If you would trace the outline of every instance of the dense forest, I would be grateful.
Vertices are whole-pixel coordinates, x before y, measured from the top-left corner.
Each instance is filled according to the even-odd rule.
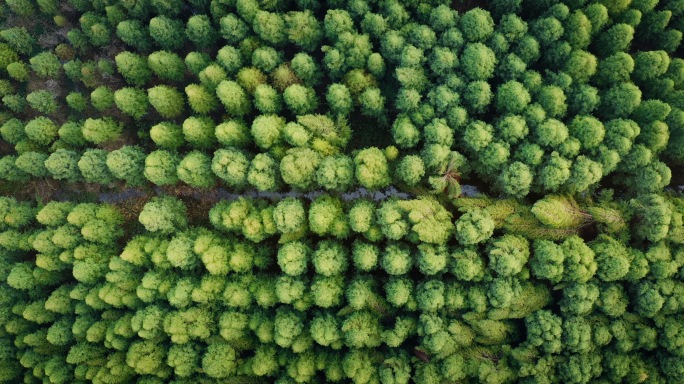
[[[680,184],[684,184],[684,0],[0,0],[0,382],[70,384],[161,384],[324,383],[421,384],[684,383],[684,198]]]

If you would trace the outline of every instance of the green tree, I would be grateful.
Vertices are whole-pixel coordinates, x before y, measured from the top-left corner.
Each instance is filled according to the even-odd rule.
[[[215,93],[208,89],[203,85],[195,84],[191,84],[185,87],[185,91],[188,101],[188,103],[193,111],[199,114],[208,114],[216,110],[219,105],[218,99],[216,98]]]
[[[60,74],[62,66],[58,57],[54,54],[50,52],[43,52],[34,56],[29,60],[32,70],[37,74],[42,77],[57,78]]]
[[[230,115],[240,117],[250,113],[252,106],[246,92],[237,82],[233,81],[225,80],[218,85],[216,89],[216,93],[219,99],[224,106],[226,110]]]
[[[354,184],[354,163],[350,157],[343,155],[336,155],[334,156],[328,156],[323,158],[319,165],[315,175],[316,183],[321,187],[329,191],[335,191],[342,192],[347,190]]]
[[[188,19],[186,26],[185,33],[188,39],[196,46],[201,49],[212,47],[216,42],[218,37],[218,33],[213,26],[210,18],[206,15],[194,15]]]
[[[485,45],[481,43],[471,43],[466,46],[461,56],[461,68],[464,74],[469,78],[473,80],[486,80],[492,77],[497,63],[496,57],[493,51]]]
[[[185,38],[183,22],[177,19],[169,18],[165,16],[157,16],[149,20],[149,33],[152,38],[161,49],[172,51],[177,50],[185,44]]]
[[[25,125],[24,130],[27,137],[38,144],[47,146],[57,138],[58,128],[49,118],[40,116],[30,121]]]
[[[253,21],[253,30],[258,36],[266,42],[272,45],[277,46],[281,45],[287,41],[287,32],[285,20],[280,14],[264,11],[257,11]]]
[[[109,153],[106,160],[106,164],[112,175],[118,179],[124,180],[130,186],[140,186],[145,182],[144,171],[145,154],[141,148],[134,146],[125,146]]]
[[[319,22],[310,10],[300,12],[295,11],[287,13],[284,17],[285,27],[285,32],[289,41],[297,45],[306,51],[312,51],[318,47],[323,37],[323,31]]]
[[[81,179],[81,175],[78,166],[78,162],[80,157],[76,152],[63,149],[58,149],[45,160],[45,166],[52,176],[54,178],[58,180],[65,180],[71,182],[75,182]]]
[[[216,56],[216,62],[218,62],[226,72],[229,75],[234,75],[243,66],[243,62],[242,55],[238,49],[232,46],[228,45],[219,50]]]
[[[140,223],[143,224],[146,230],[152,232],[157,232],[163,234],[170,234],[177,231],[182,230],[187,226],[186,211],[186,206],[181,200],[168,196],[153,197],[144,207],[140,213],[139,218]]]
[[[464,36],[468,41],[479,42],[485,41],[494,31],[494,22],[489,12],[480,8],[475,8],[465,13],[458,22],[461,30]]]
[[[315,92],[312,88],[303,86],[299,84],[294,84],[287,87],[283,93],[283,97],[285,104],[292,113],[296,115],[305,115],[312,112],[317,108],[318,103]]]
[[[158,150],[150,153],[145,159],[144,177],[155,185],[172,185],[178,183],[177,169],[180,159],[176,154],[165,150]]]
[[[311,149],[305,148],[295,148],[288,151],[281,161],[280,166],[280,171],[283,181],[295,188],[305,190],[311,189],[315,184],[316,171],[320,163],[321,159],[320,155]]]
[[[239,17],[235,14],[231,13],[221,18],[219,23],[221,36],[226,40],[228,44],[235,44],[241,42],[251,32],[249,26]]]
[[[178,178],[182,181],[192,186],[202,188],[208,188],[212,186],[216,183],[215,176],[211,169],[212,161],[208,156],[200,152],[194,151],[184,157],[180,162],[177,169]]]
[[[13,48],[16,52],[25,55],[27,55],[31,53],[36,42],[35,39],[28,31],[25,27],[13,27],[11,28],[3,29],[0,33],[0,37],[7,42],[7,44]]]
[[[147,114],[149,106],[148,96],[144,90],[134,88],[126,87],[117,90],[114,94],[114,101],[118,109],[136,119],[140,119]]]
[[[154,74],[163,80],[172,81],[180,81],[184,78],[186,67],[184,62],[176,53],[165,51],[158,51],[150,54],[147,58],[147,64]]]
[[[360,185],[368,189],[375,190],[383,188],[390,184],[390,178],[387,159],[382,151],[378,148],[372,147],[360,151],[354,158],[356,178]]]
[[[147,63],[147,61],[137,54],[125,51],[118,54],[115,58],[118,72],[123,76],[127,83],[139,87],[150,81],[152,73]]]
[[[57,109],[57,105],[54,94],[47,90],[40,90],[29,93],[26,97],[26,99],[31,107],[39,112],[46,114],[50,114],[54,113]]]
[[[86,181],[101,184],[108,184],[116,180],[109,170],[106,163],[108,152],[101,149],[87,149],[79,159],[77,164],[81,174]]]
[[[250,165],[250,161],[245,154],[238,150],[231,148],[226,149],[220,149],[214,152],[214,156],[212,160],[212,171],[230,187],[236,189],[240,189],[246,186],[248,172]]]
[[[82,93],[76,92],[70,92],[66,97],[66,101],[68,106],[72,109],[78,112],[82,112],[87,108],[89,103],[87,98]]]
[[[150,50],[152,46],[152,40],[148,30],[138,19],[130,19],[119,22],[116,27],[116,34],[124,43],[134,48],[138,51],[145,52]]]
[[[98,111],[102,111],[114,105],[114,94],[108,87],[104,86],[100,86],[95,89],[91,93],[90,97],[91,103]]]
[[[83,124],[83,138],[95,144],[100,144],[116,140],[121,134],[123,130],[123,126],[119,123],[110,118],[105,118],[101,119],[87,119]]]
[[[183,130],[181,126],[168,122],[162,122],[151,127],[150,132],[150,137],[155,144],[163,148],[171,149],[175,149],[181,146],[184,142],[183,135]]]
[[[220,144],[230,147],[243,147],[249,144],[252,139],[250,132],[250,128],[240,120],[228,120],[216,126],[215,133],[217,139]]]
[[[208,117],[199,117],[191,116],[184,121],[182,127],[182,131],[185,141],[195,148],[209,148],[215,143],[216,139],[214,132],[215,132],[215,126],[213,120]]]
[[[163,85],[159,85],[147,90],[149,102],[156,111],[164,118],[175,118],[183,113],[185,103],[182,94],[175,88]]]
[[[20,155],[16,158],[15,163],[16,167],[22,171],[34,177],[45,177],[50,175],[50,174],[44,164],[48,157],[48,155],[42,153],[36,152],[25,152]]]
[[[8,64],[6,67],[8,74],[11,78],[20,82],[24,82],[28,80],[29,76],[29,70],[27,66],[23,62],[19,61],[15,61]]]
[[[201,52],[190,52],[186,56],[184,61],[187,68],[192,74],[198,75],[201,70],[211,63],[211,57],[205,53]]]

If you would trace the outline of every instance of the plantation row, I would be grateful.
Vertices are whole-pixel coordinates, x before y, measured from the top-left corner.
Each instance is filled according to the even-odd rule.
[[[38,50],[37,41],[21,26],[0,31],[9,78],[2,83],[6,111],[3,115],[3,139],[15,146],[16,156],[28,153],[31,159],[45,158],[57,150],[77,151],[100,146],[117,148],[137,135],[146,155],[158,147],[182,153],[157,155],[166,162],[165,173],[152,183],[176,183],[172,165],[194,150],[210,152],[191,156],[195,174],[180,180],[196,187],[214,186],[208,160],[218,146],[241,150],[265,172],[278,175],[277,165],[294,149],[308,148],[324,158],[344,151],[354,127],[357,136],[368,137],[361,148],[383,142],[385,136],[397,146],[411,173],[402,179],[441,192],[462,177],[487,181],[497,191],[512,197],[551,192],[580,193],[594,187],[607,175],[610,182],[632,192],[657,192],[670,183],[671,167],[683,163],[684,114],[681,103],[684,60],[673,56],[682,39],[679,1],[608,4],[585,1],[538,5],[508,1],[494,2],[493,14],[478,8],[460,15],[445,5],[425,7],[391,1],[346,5],[323,10],[313,4],[297,3],[293,12],[279,13],[271,5],[244,0],[226,3],[197,1],[187,5],[196,14],[184,20],[185,7],[158,2],[140,7],[124,2],[109,5],[70,1],[80,15],[77,25],[57,16],[56,26],[67,32],[68,41],[55,46],[54,52]],[[92,152],[97,161],[83,176],[101,184],[120,178],[134,185],[144,179],[138,169],[130,179],[118,169],[105,170],[102,152]],[[69,176],[43,170],[35,159],[30,174],[72,180],[78,178],[73,153],[60,151],[50,168],[71,169]],[[79,57],[120,40],[130,50],[84,62]],[[27,84],[33,77],[59,83],[61,88],[84,87],[93,91],[62,92]],[[29,1],[9,1],[9,9],[20,17],[35,9]],[[244,165],[215,174],[244,184]],[[281,188],[271,175],[268,181],[249,183],[262,191]],[[314,152],[297,150],[292,156],[316,164]],[[2,162],[9,175],[27,173],[10,165],[15,159],[10,157]],[[140,167],[140,152],[127,149],[128,161]],[[42,5],[45,15],[54,15],[58,8]],[[290,187],[306,189],[310,186],[287,183]],[[382,188],[387,182],[367,187]]]
[[[416,220],[426,210],[441,207],[426,200],[388,201],[377,206],[365,200],[354,203],[347,216],[341,212],[340,202],[325,195],[311,203],[307,216],[303,201],[289,198],[271,207],[247,199],[215,206],[210,215],[214,229],[186,226],[183,202],[168,197],[151,199],[139,216],[146,231],[124,242],[121,214],[110,205],[53,202],[39,208],[7,198],[0,199],[3,309],[2,381],[42,379],[55,383],[93,382],[126,383],[138,376],[138,382],[211,382],[222,379],[289,382],[336,381],[407,383],[412,376],[417,382],[433,383],[464,379],[501,383],[516,380],[569,383],[642,381],[667,382],[681,378],[682,337],[681,308],[684,233],[682,200],[656,196],[629,203],[638,210],[659,210],[663,213],[657,233],[651,222],[634,234],[645,241],[639,249],[624,245],[625,225],[618,213],[627,206],[617,201],[582,207],[568,197],[551,197],[525,209],[538,220],[539,237],[548,236],[551,228],[567,230],[556,240],[528,240],[507,227],[493,236],[495,221],[490,217],[512,201],[478,198],[461,200],[465,212],[453,224],[447,211],[439,223]],[[600,214],[612,218],[593,241],[585,241],[573,233]],[[254,233],[258,226],[281,237],[278,244]],[[444,237],[426,238],[442,225]],[[486,218],[476,223],[470,221],[475,212]],[[307,228],[321,238],[305,236]],[[335,238],[355,239],[346,244]],[[448,241],[454,233],[459,244]],[[473,234],[489,226],[485,233]]]

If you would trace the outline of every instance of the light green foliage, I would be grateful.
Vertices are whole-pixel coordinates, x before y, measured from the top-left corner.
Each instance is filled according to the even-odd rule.
[[[530,96],[523,84],[515,81],[509,81],[498,88],[496,96],[496,106],[499,111],[503,113],[509,113],[516,114],[521,113],[531,100]]]
[[[234,116],[240,117],[249,113],[251,109],[251,103],[245,91],[237,82],[225,80],[218,85],[216,89],[216,94],[228,113]]]
[[[213,92],[212,92],[203,85],[191,84],[185,87],[185,91],[188,101],[188,103],[193,111],[199,114],[208,114],[216,110],[219,105],[218,100]]]
[[[229,187],[237,189],[243,188],[247,182],[247,175],[250,164],[249,159],[244,155],[246,154],[234,149],[230,148],[228,149],[220,149],[215,152],[212,161],[212,170],[216,176],[223,180]]]
[[[336,191],[340,192],[348,190],[354,184],[354,165],[352,159],[343,155],[324,157],[320,163],[316,172],[315,178],[318,185],[330,191]]]
[[[66,101],[68,106],[72,109],[78,112],[84,111],[88,106],[88,100],[83,94],[76,92],[70,92],[66,97]]]
[[[136,86],[142,86],[150,80],[152,72],[145,59],[138,55],[127,51],[125,51],[118,54],[115,58],[118,72],[120,73],[129,84]]]
[[[461,244],[466,245],[475,244],[483,242],[493,235],[495,224],[488,211],[480,209],[476,209],[463,214],[456,222],[455,226],[457,239]]]
[[[58,128],[49,118],[40,116],[26,123],[24,130],[28,138],[41,145],[48,145],[57,137]]]
[[[225,146],[242,147],[250,143],[251,139],[249,128],[240,120],[228,120],[216,126],[215,131],[216,137],[219,143]]]
[[[156,185],[172,185],[178,182],[177,167],[180,160],[177,155],[165,150],[158,150],[153,152],[152,152],[146,157],[145,161],[144,176],[151,182]]]
[[[187,226],[186,211],[185,203],[175,198],[166,196],[164,197],[155,197],[148,202],[140,213],[139,218],[140,223],[144,225],[146,229],[151,232],[158,232],[164,234],[169,234],[183,229]]]
[[[161,86],[156,86],[147,90],[149,102],[156,111],[164,118],[173,118],[182,114],[183,112],[185,102],[181,93],[174,88],[167,86],[159,85]],[[115,94],[115,100],[116,98],[116,92]]]
[[[383,188],[390,184],[390,177],[388,169],[387,160],[385,156],[380,149],[374,147],[362,150],[354,158],[356,177],[360,185],[371,190]]]
[[[254,95],[254,105],[262,114],[271,114],[280,112],[282,108],[282,97],[271,85],[261,84],[256,87]]]
[[[254,17],[253,24],[254,32],[261,38],[268,43],[277,46],[282,44],[287,40],[285,20],[280,14],[263,11],[257,11]]]
[[[135,119],[139,119],[146,115],[149,107],[148,97],[145,91],[140,89],[125,87],[127,88],[122,88],[114,92],[114,101],[118,109],[122,111],[122,112],[131,116]]]
[[[248,172],[247,179],[248,183],[260,191],[264,191],[275,190],[280,182],[279,178],[278,165],[274,159],[267,154],[257,154],[252,160]]]
[[[299,84],[293,84],[286,88],[283,93],[283,100],[290,111],[295,115],[305,115],[314,111],[317,107],[318,102],[317,100],[315,91],[311,88],[303,86]]]
[[[283,129],[285,126],[285,119],[276,115],[260,115],[254,119],[251,128],[251,134],[256,145],[263,149],[268,149],[280,143]]]
[[[37,74],[42,77],[55,78],[59,76],[61,68],[62,67],[58,57],[54,54],[49,52],[42,52],[33,57],[29,60],[32,70]]]
[[[78,161],[78,167],[84,179],[89,182],[93,182],[101,184],[108,184],[114,181],[114,178],[107,166],[106,161],[108,153],[106,151],[99,149],[87,149]]]
[[[90,118],[85,120],[82,129],[83,138],[88,141],[99,144],[114,140],[119,137],[123,129],[122,125],[109,118],[99,119],[92,119]]]
[[[106,164],[113,176],[124,181],[131,186],[136,186],[141,185],[145,182],[144,173],[144,167],[145,155],[141,148],[133,146],[124,146],[117,150],[110,152],[107,157]]]
[[[147,58],[147,63],[149,67],[155,75],[164,80],[171,81],[181,81],[184,77],[185,69],[185,64],[181,58],[175,53],[166,51],[157,51],[150,54]]]
[[[192,186],[202,188],[208,188],[212,186],[216,183],[215,175],[212,171],[212,163],[211,158],[201,152],[193,151],[183,158],[178,165],[177,172],[178,178],[182,181]]]
[[[53,153],[45,160],[44,165],[53,178],[60,180],[64,180],[73,182],[78,181],[81,177],[78,166],[78,163],[80,156],[75,152],[63,149],[59,149]]]
[[[534,313],[525,319],[525,321],[528,331],[528,335],[527,342],[531,345],[542,348],[546,353],[556,353],[560,352],[562,347],[561,338],[562,328],[561,330],[562,319],[551,312],[543,310]]]
[[[485,45],[481,43],[473,43],[467,45],[463,52],[460,60],[461,62],[461,68],[466,76],[473,80],[486,80],[492,77],[497,60],[493,51]]]
[[[215,128],[213,121],[207,117],[195,117],[193,116],[188,118],[183,122],[182,129],[183,138],[193,147],[198,148],[210,148],[216,141],[214,132]]]
[[[202,368],[209,377],[221,379],[230,377],[235,373],[237,359],[236,352],[228,343],[219,341],[209,345],[202,359]]]
[[[3,29],[0,33],[0,37],[7,42],[8,45],[12,48],[18,53],[23,54],[29,54],[32,50],[35,43],[35,39],[28,31],[25,27],[13,27],[11,28]],[[12,54],[8,52],[10,56]]]
[[[219,83],[220,83],[227,78],[227,75],[223,68],[217,64],[210,64],[200,71],[199,78],[202,84],[211,90],[215,90]]]
[[[281,175],[284,182],[295,188],[304,190],[311,189],[315,184],[316,170],[320,163],[321,159],[320,155],[316,152],[307,148],[296,148],[288,151],[281,161],[280,166]]]
[[[211,57],[205,53],[201,52],[189,52],[184,60],[186,68],[193,74],[198,75],[200,71],[210,64],[211,60]]]
[[[150,128],[150,137],[156,145],[163,148],[174,149],[182,145],[183,143],[183,128],[173,123],[166,122],[162,122]]]
[[[146,51],[150,49],[152,44],[148,29],[138,20],[134,19],[124,20],[118,23],[116,27],[116,34],[124,43],[141,51]]]
[[[149,20],[149,34],[159,47],[165,50],[173,51],[182,47],[185,42],[185,35],[182,21],[176,19],[172,19],[164,16],[157,16]]]
[[[92,91],[91,96],[91,103],[97,110],[101,111],[106,109],[114,105],[114,94],[107,86],[101,86]]]
[[[511,276],[520,273],[527,262],[530,255],[528,241],[524,238],[512,235],[506,235],[490,242],[488,249],[489,261],[489,267],[500,276]]]
[[[309,227],[312,232],[320,236],[331,235],[340,238],[345,238],[349,232],[349,226],[346,215],[343,210],[344,207],[340,199],[327,194],[323,194],[314,200],[311,205],[308,213]]]
[[[48,155],[42,153],[36,152],[25,152],[18,156],[15,161],[15,165],[22,171],[35,177],[44,177],[49,175],[48,171],[44,164],[45,161],[48,157]]]
[[[58,106],[55,100],[55,96],[52,92],[45,90],[40,90],[29,93],[26,97],[26,99],[30,107],[39,112],[45,114],[52,114],[56,112]]]
[[[11,144],[15,144],[26,137],[25,128],[23,123],[19,119],[13,118],[6,121],[0,128],[0,132],[3,140]]]
[[[215,43],[218,37],[218,33],[212,25],[211,19],[206,15],[194,15],[187,20],[185,32],[188,39],[195,45],[200,48],[209,48]]]
[[[465,13],[459,20],[459,26],[465,38],[469,41],[484,42],[493,32],[494,26],[494,22],[489,12],[479,8],[475,8]]]
[[[572,228],[581,226],[588,218],[587,214],[583,212],[577,203],[572,197],[560,195],[549,195],[539,200],[532,206],[531,211],[540,222],[551,227],[558,228]]]
[[[539,0],[496,0],[479,4],[414,1],[135,0],[105,1],[6,0],[0,8],[6,26],[0,33],[0,92],[5,110],[0,111],[0,173],[4,198],[0,198],[0,381],[67,383],[351,382],[358,383],[678,383],[684,381],[682,325],[684,205],[677,191],[684,154],[684,61],[680,59],[684,8],[682,0]]]
[[[29,77],[29,71],[27,67],[24,63],[19,61],[15,61],[8,64],[6,67],[8,74],[11,78],[21,82],[27,81]]]
[[[418,156],[413,155],[409,155],[402,159],[397,167],[397,176],[400,180],[408,185],[415,185],[419,183],[422,178],[425,174],[425,166],[423,160]]]

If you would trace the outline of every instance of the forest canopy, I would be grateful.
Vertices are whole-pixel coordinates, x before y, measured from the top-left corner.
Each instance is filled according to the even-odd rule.
[[[537,383],[632,383],[659,384],[684,382],[684,45],[684,0],[351,0],[0,0],[0,382],[73,384],[348,383],[362,384]]]

